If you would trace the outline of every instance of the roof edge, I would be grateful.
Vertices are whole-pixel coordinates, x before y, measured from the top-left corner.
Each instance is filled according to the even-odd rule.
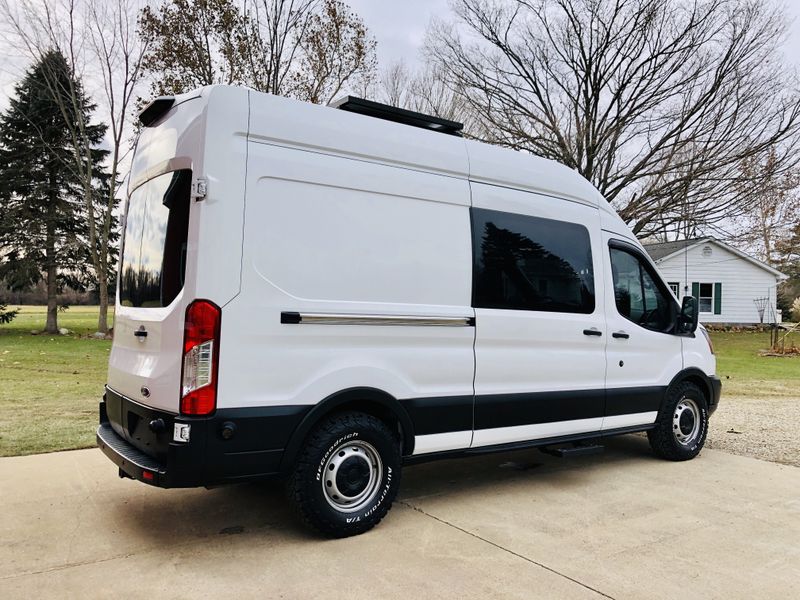
[[[694,244],[688,245],[672,253],[654,261],[657,264],[686,252],[704,243],[713,243],[749,262],[769,272],[781,281],[789,279],[789,276],[748,254],[712,237],[707,237],[698,239]]]

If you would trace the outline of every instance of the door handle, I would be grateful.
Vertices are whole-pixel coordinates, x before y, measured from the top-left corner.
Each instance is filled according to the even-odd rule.
[[[590,329],[585,329],[583,330],[583,334],[589,336],[602,336],[602,332],[594,328]]]
[[[623,331],[619,331],[617,332],[613,332],[612,335],[613,338],[622,339],[629,339],[629,334],[628,334]]]
[[[138,330],[137,330],[133,332],[134,336],[138,338],[140,341],[144,341],[144,338],[146,338],[148,334],[144,326],[145,325],[141,325]]]

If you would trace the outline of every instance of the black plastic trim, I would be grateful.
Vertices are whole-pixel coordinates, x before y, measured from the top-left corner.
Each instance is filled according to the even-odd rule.
[[[404,407],[412,421],[416,435],[424,435],[469,430],[473,430],[473,411],[474,399],[472,395],[463,396],[433,397],[408,399],[400,400],[400,404]]]
[[[346,96],[331,103],[331,107],[359,114],[443,133],[460,137],[463,127],[463,123],[400,108],[352,96]]]
[[[175,103],[176,99],[171,96],[162,96],[154,99],[139,113],[139,120],[142,125],[146,127],[150,127],[163,117],[172,107]]]
[[[336,410],[351,406],[354,410],[383,411],[385,415],[394,417],[400,424],[402,433],[403,455],[413,453],[415,442],[415,432],[414,425],[406,410],[400,402],[389,394],[374,388],[360,387],[346,389],[331,395],[319,403],[309,407],[310,409],[296,428],[292,431],[290,439],[283,454],[280,465],[280,471],[285,474],[291,469],[304,441],[312,429],[322,418]]]
[[[535,424],[646,412],[659,410],[666,390],[665,386],[579,390],[489,395],[480,395],[475,397],[475,429],[479,430]],[[446,431],[442,430],[429,433],[442,433]]]
[[[708,375],[700,369],[695,367],[690,367],[681,371],[675,375],[670,383],[669,388],[687,379],[701,380],[705,387],[706,396],[708,399],[708,406],[709,414],[712,414],[717,408],[720,400],[722,384],[720,378],[715,375]]]
[[[444,459],[459,458],[471,456],[514,451],[535,448],[543,446],[587,440],[606,438],[626,434],[647,431],[654,428],[655,424],[618,428],[610,430],[554,437],[504,444],[431,453],[403,457],[403,465],[411,465]]]
[[[642,412],[659,411],[668,386],[649,386],[647,387],[617,388],[606,390],[605,416],[615,416]]]
[[[283,324],[301,324],[301,316],[299,312],[282,311],[280,317],[280,322]]]
[[[110,456],[127,474],[146,483],[163,487],[187,487],[218,484],[249,479],[270,478],[278,473],[284,450],[295,430],[312,407],[303,405],[287,405],[244,408],[218,409],[213,416],[202,417],[181,416],[147,407],[124,396],[107,387],[104,399],[100,404],[100,424],[104,431],[111,430],[122,445],[118,445],[117,452],[122,458],[116,460]],[[154,481],[142,479],[140,470],[119,463],[126,456],[149,456],[154,464],[160,464],[162,474]],[[190,442],[173,442],[172,437],[175,422],[191,425]],[[149,429],[149,422],[155,419],[164,420],[164,428],[155,433]],[[229,439],[223,439],[222,430],[225,424],[232,424],[236,433]],[[105,434],[105,447],[114,439]],[[97,443],[102,448],[100,436]]]

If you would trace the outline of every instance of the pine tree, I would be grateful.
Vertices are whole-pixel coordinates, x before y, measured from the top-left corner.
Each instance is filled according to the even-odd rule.
[[[58,332],[56,295],[65,283],[80,289],[87,283],[88,261],[86,206],[80,160],[91,160],[99,189],[107,179],[100,166],[107,152],[96,147],[105,135],[106,125],[94,124],[87,127],[85,136],[92,148],[76,151],[75,124],[79,118],[88,124],[95,107],[85,95],[79,81],[75,79],[63,54],[54,50],[47,53],[29,71],[16,88],[8,109],[0,118],[0,276],[11,289],[23,289],[37,283],[42,279],[46,280],[48,302],[46,332]]]

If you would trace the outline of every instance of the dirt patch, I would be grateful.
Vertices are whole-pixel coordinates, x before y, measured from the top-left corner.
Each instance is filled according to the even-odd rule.
[[[732,453],[800,467],[800,435],[798,435],[798,422],[800,422],[800,397],[767,399],[759,398],[725,397],[724,394],[719,407],[711,418],[707,446]]]

